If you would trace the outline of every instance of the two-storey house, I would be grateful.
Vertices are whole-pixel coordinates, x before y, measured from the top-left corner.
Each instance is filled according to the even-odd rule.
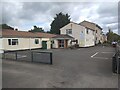
[[[95,31],[93,29],[86,27],[83,26],[79,24],[72,22],[70,22],[70,23],[66,25],[60,29],[60,34],[66,34],[72,37],[74,37],[75,41],[76,39],[79,45],[79,47],[85,47],[94,46],[95,44],[95,40],[94,42],[95,38]]]
[[[95,41],[94,39],[95,44],[102,43],[103,43],[102,37],[103,39],[102,29],[99,25],[92,22],[86,21],[84,20],[83,22],[79,23],[81,25],[94,31]]]

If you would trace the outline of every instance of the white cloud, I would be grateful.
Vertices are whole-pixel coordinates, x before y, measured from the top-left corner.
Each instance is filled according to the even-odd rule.
[[[3,5],[3,13],[2,20],[3,18],[3,23],[6,23],[12,26],[14,26],[19,28],[22,30],[27,30],[31,29],[32,26],[35,25],[42,27],[46,30],[50,30],[50,24],[57,13],[62,12],[66,14],[67,12],[70,16],[72,21],[79,23],[84,20],[88,20],[90,21],[98,24],[103,28],[104,32],[107,32],[107,28],[108,26],[112,28],[115,33],[117,29],[117,25],[113,25],[118,22],[118,11],[117,2],[112,3],[110,2],[76,2],[72,3],[68,2],[32,2],[25,2],[17,1],[15,2],[4,2]]]

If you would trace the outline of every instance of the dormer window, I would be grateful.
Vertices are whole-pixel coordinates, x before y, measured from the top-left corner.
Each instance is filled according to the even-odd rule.
[[[66,29],[66,34],[72,34],[72,29]]]

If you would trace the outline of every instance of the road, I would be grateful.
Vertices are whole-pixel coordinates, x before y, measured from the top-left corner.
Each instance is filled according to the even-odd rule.
[[[115,52],[114,48],[113,47],[109,47],[95,46],[96,47],[84,48],[80,48],[75,50],[65,49],[60,49],[46,50],[48,51],[52,51],[53,55],[53,65],[37,63],[24,62],[20,62],[8,60],[3,60],[3,88],[48,88],[118,88],[118,75],[112,73],[112,57]]]

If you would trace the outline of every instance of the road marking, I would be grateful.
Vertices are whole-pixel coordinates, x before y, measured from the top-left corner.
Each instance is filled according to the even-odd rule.
[[[92,58],[103,59],[110,59],[112,58],[108,58],[100,57],[94,57]]]
[[[90,57],[92,58],[100,52],[97,52]]]
[[[100,52],[103,53],[115,53],[113,52]]]

